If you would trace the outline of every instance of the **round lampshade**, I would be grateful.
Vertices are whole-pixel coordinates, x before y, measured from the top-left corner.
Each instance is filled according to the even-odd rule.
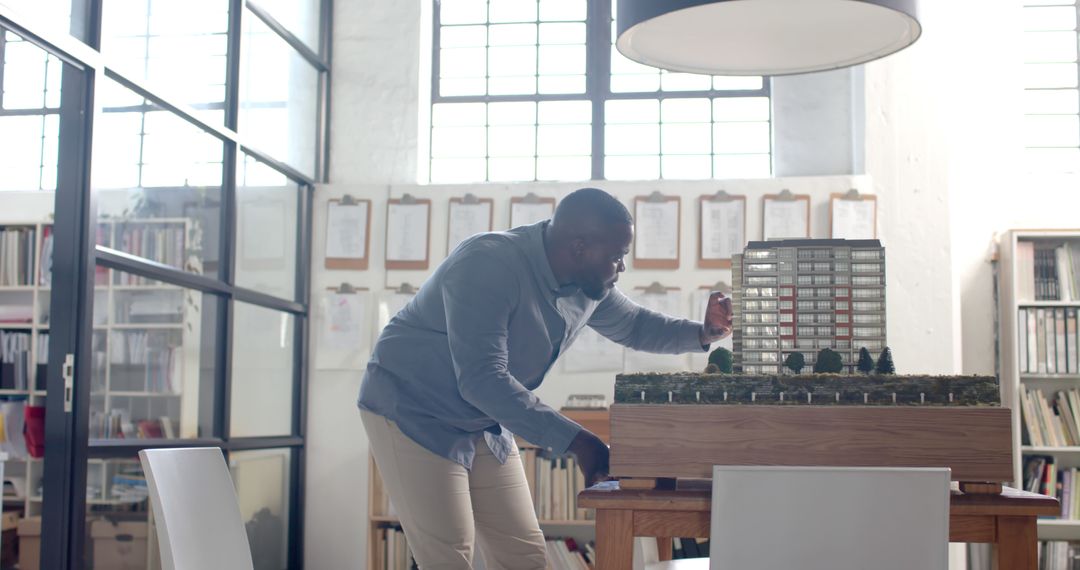
[[[912,44],[921,35],[921,27],[916,17],[916,0],[617,0],[617,48],[626,57],[637,62],[667,70],[716,75],[778,75],[804,73],[846,67],[886,56]]]

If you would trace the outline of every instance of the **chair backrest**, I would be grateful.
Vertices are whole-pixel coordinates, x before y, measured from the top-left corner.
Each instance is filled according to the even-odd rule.
[[[163,570],[251,570],[253,564],[245,527],[240,514],[236,492],[220,448],[163,449],[141,450],[139,454],[148,485],[158,533]]]
[[[768,570],[795,568],[802,570],[944,570],[948,569],[949,469],[714,466],[710,554],[711,569]]]

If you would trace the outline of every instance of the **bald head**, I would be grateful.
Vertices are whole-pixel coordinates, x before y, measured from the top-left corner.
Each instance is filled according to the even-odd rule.
[[[579,285],[587,296],[594,299],[601,299],[614,284],[618,276],[625,268],[623,261],[633,237],[633,221],[627,209],[613,196],[597,188],[582,188],[571,193],[560,202],[547,229],[545,239],[549,260],[556,275],[563,282],[573,282]]]
[[[632,225],[633,221],[629,212],[618,199],[606,192],[596,188],[581,188],[571,193],[561,200],[552,218],[551,226],[555,235],[562,237],[588,235],[592,237],[609,232],[613,227],[617,228]]]

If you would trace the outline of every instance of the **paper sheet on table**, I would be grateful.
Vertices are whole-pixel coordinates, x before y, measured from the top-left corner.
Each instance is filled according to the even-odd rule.
[[[708,300],[711,290],[707,289],[696,289],[691,294],[691,318],[698,321],[703,321]],[[709,352],[690,352],[690,358],[691,370],[696,371],[703,371],[707,365]],[[713,343],[710,348],[710,352],[716,348],[723,347],[733,351],[733,344],[732,337],[730,334],[728,337],[718,342]]]
[[[653,260],[658,259],[671,260],[678,259],[679,203],[675,201],[653,202],[637,201],[635,210],[635,244],[634,255],[635,259],[644,259]]]
[[[605,338],[590,327],[586,326],[578,335],[569,349],[562,357],[564,372],[569,373],[598,372],[619,372],[623,371],[624,347]]]
[[[874,226],[876,205],[876,200],[863,200],[835,199],[831,201],[832,238],[847,239],[875,239],[875,230]]]
[[[367,236],[368,202],[360,202],[353,205],[343,205],[332,201],[328,207],[328,217],[326,235],[326,258],[361,259],[365,257]]]
[[[386,257],[387,261],[423,261],[427,259],[428,230],[428,213],[430,205],[426,203],[418,204],[389,204],[388,208]]]
[[[624,372],[677,371],[687,370],[688,360],[685,354],[680,355],[658,354],[637,351],[627,348],[625,351]],[[661,294],[647,293],[642,290],[636,290],[628,294],[634,301],[647,308],[675,317],[686,317],[686,311],[681,291],[671,290]]]
[[[491,227],[492,207],[492,202],[484,202],[473,204],[467,204],[459,202],[450,202],[449,211],[448,252],[453,250],[461,241],[475,234],[489,231]]]
[[[765,240],[776,238],[805,238],[809,236],[808,217],[809,202],[803,199],[789,200],[778,200],[766,199],[764,205],[764,225],[763,236]]]
[[[510,227],[513,228],[525,225],[533,224],[550,218],[554,210],[554,204],[547,202],[535,203],[515,202],[511,204],[511,218]]]
[[[363,369],[371,346],[369,309],[370,303],[370,293],[366,291],[344,294],[328,291],[320,298],[318,336],[315,348],[316,369]]]
[[[701,259],[731,259],[734,254],[742,252],[746,243],[745,239],[744,216],[745,201],[741,200],[721,201],[702,201],[701,244]]]

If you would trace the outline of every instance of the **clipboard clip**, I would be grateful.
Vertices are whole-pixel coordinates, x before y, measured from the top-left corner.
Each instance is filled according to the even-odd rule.
[[[408,193],[404,193],[400,199],[400,204],[407,205],[412,205],[416,204],[416,198],[412,195]]]
[[[861,195],[857,189],[853,188],[843,194],[841,198],[845,200],[853,200],[858,201],[862,199]]]
[[[661,203],[666,201],[665,197],[658,190],[654,190],[646,199],[647,202],[652,203]]]
[[[462,200],[462,204],[470,205],[474,205],[479,203],[477,196],[471,193],[466,193]]]
[[[336,288],[329,288],[339,294],[354,294],[358,292],[358,289],[347,282],[343,282]]]
[[[788,189],[784,189],[777,195],[776,195],[775,199],[781,201],[795,201],[795,195]]]
[[[732,287],[726,282],[721,280],[715,283],[710,289],[710,291],[718,291],[728,296],[730,296],[732,292]]]
[[[528,192],[525,196],[521,198],[520,202],[527,204],[537,204],[541,202],[541,200],[539,196],[532,192]]]
[[[339,205],[344,206],[354,206],[358,204],[354,197],[350,194],[346,194],[342,196]]]
[[[394,293],[399,294],[405,294],[412,295],[416,294],[417,290],[416,288],[407,282],[404,282],[400,285],[394,289]]]
[[[655,281],[648,286],[644,288],[644,293],[652,295],[662,295],[667,293],[668,289],[660,283]]]
[[[710,201],[725,202],[731,201],[734,199],[733,196],[728,193],[725,190],[721,189],[709,198]]]

